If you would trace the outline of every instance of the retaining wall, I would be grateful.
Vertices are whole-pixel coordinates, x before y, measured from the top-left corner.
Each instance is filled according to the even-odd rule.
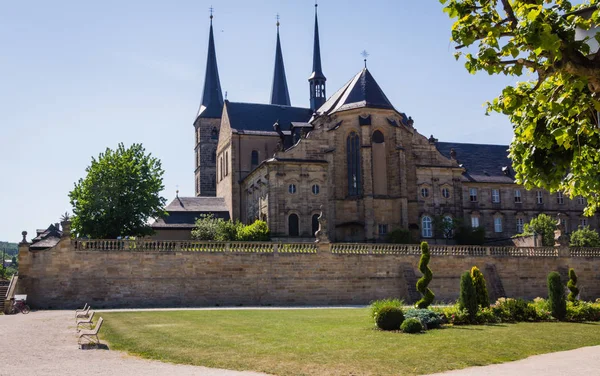
[[[88,303],[95,307],[137,307],[287,305],[362,305],[379,298],[401,297],[410,302],[419,297],[413,286],[421,275],[417,268],[420,252],[417,245],[327,244],[218,243],[146,241],[82,241],[63,239],[55,248],[33,252],[26,243],[20,245],[18,294],[27,294],[30,305],[35,308],[76,308]],[[442,246],[432,246],[430,266],[434,276],[430,287],[436,295],[436,300],[451,301],[458,297],[460,274],[476,265],[484,272],[492,298],[501,296],[531,298],[547,296],[546,277],[550,271],[558,270],[564,277],[571,266],[577,270],[582,299],[600,298],[600,250],[580,249]]]

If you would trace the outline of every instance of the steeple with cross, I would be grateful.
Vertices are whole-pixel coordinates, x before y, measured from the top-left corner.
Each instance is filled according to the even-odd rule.
[[[318,16],[317,12],[319,3],[315,2],[315,20],[314,33],[313,56],[313,71],[308,80],[310,88],[310,108],[314,111],[318,110],[326,101],[326,78],[322,71],[320,48],[320,43],[318,23]]]

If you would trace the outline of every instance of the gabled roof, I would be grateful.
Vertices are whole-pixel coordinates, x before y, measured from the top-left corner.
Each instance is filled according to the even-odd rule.
[[[367,68],[364,68],[352,79],[332,96],[325,103],[317,112],[320,114],[331,114],[336,112],[358,108],[369,107],[367,108],[395,109]]]
[[[45,230],[37,230],[37,236],[32,239],[31,249],[36,250],[41,250],[53,247],[59,242],[61,238],[63,233],[60,229],[58,222],[57,224],[52,224]]]
[[[176,197],[165,209],[168,213],[175,212],[211,212],[228,211],[224,198],[220,197]]]
[[[279,31],[279,22],[277,25],[277,34],[276,51],[274,73],[271,96],[271,104],[284,105],[290,106],[291,104],[288,88],[285,71],[282,52]]]
[[[463,175],[466,181],[497,183],[514,183],[514,172],[511,161],[508,157],[508,146],[504,145],[472,144],[466,143],[437,142],[436,147],[443,155],[449,158],[451,157],[451,151],[453,148],[455,157],[459,164],[467,170]]]
[[[229,214],[224,198],[218,197],[177,197],[165,208],[169,215],[164,218],[160,218],[150,225],[155,229],[193,229],[197,218],[204,214],[211,214],[216,218],[230,219]]]
[[[204,87],[201,105],[198,113],[198,117],[207,118],[220,118],[222,114],[223,104],[223,97],[219,78],[216,55],[213,32],[212,19],[211,15],[209,36],[209,40]]]
[[[312,110],[305,108],[277,105],[248,103],[230,102],[226,102],[226,109],[230,123],[230,128],[240,131],[265,131],[274,132],[273,126],[275,122],[279,122],[282,129],[288,130],[292,122],[308,122],[312,115]]]

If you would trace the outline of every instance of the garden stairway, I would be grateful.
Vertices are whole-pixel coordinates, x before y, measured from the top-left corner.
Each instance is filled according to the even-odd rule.
[[[417,302],[421,297],[420,293],[416,289],[416,284],[418,279],[415,273],[413,266],[409,264],[404,264],[402,272],[404,279],[407,285],[407,290],[409,302],[412,303]]]
[[[4,306],[5,300],[8,290],[9,286],[7,285],[0,285],[0,312],[3,312],[4,310]]]
[[[485,270],[485,277],[487,281],[488,285],[489,297],[491,302],[495,302],[498,298],[503,297],[507,297],[501,280],[496,268],[496,264],[487,264]]]

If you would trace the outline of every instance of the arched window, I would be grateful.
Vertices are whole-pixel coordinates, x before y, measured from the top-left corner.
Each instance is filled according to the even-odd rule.
[[[259,154],[257,150],[252,150],[251,155],[251,164],[253,168],[259,164]]]
[[[210,179],[211,189],[216,189],[216,180],[215,175],[212,175]]]
[[[432,236],[432,221],[431,217],[427,216],[423,216],[422,219],[422,237],[425,238],[431,238]]]
[[[299,236],[299,220],[298,215],[294,214],[290,214],[288,218],[288,233],[290,237],[295,237]]]
[[[360,144],[359,135],[355,132],[351,132],[347,138],[347,161],[348,183],[348,195],[353,196],[357,196],[362,193],[361,186],[361,175]]]
[[[387,164],[385,140],[384,135],[379,129],[372,133],[372,160],[374,195],[388,195],[387,168]]]
[[[218,140],[219,133],[218,132],[216,128],[217,127],[213,127],[211,133],[211,139],[214,140]]]
[[[229,172],[229,165],[228,152],[225,152],[225,161],[224,159],[225,167],[225,176],[228,176]]]
[[[217,149],[213,150],[211,158],[212,163],[216,163],[216,150]]]
[[[319,228],[319,224],[318,217],[319,219],[319,214],[314,214],[312,217],[312,234],[315,235]]]
[[[445,216],[443,219],[443,223],[444,227],[443,230],[443,234],[444,238],[452,238],[454,235],[454,224],[453,219],[449,216]]]

